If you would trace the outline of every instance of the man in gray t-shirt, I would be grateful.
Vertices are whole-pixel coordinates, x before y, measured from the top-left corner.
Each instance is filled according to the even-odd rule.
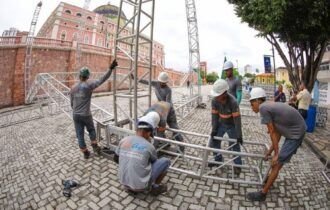
[[[88,81],[90,73],[89,68],[83,67],[80,71],[79,77],[80,81],[71,88],[70,93],[70,98],[71,106],[73,114],[73,119],[77,138],[80,150],[83,152],[85,159],[89,159],[90,153],[87,148],[84,138],[84,131],[85,126],[89,134],[93,150],[96,154],[100,155],[102,149],[97,145],[95,128],[94,126],[93,119],[90,108],[91,104],[91,99],[94,88],[95,89],[103,83],[109,78],[111,74],[113,69],[118,65],[115,59],[110,66],[108,71],[99,79],[94,81]]]
[[[240,80],[234,76],[233,69],[233,65],[231,61],[226,61],[224,64],[223,70],[225,71],[226,75],[226,80],[229,86],[229,88],[228,92],[233,96],[234,96],[238,103],[239,104],[240,104],[242,97],[242,84]]]
[[[128,136],[121,140],[116,150],[115,161],[119,163],[119,169],[118,174],[120,183],[129,191],[134,192],[132,193],[147,191],[151,190],[151,194],[157,195],[167,191],[166,185],[159,185],[166,174],[170,164],[170,160],[166,158],[157,159],[157,155],[156,150],[150,142],[154,132],[159,122],[160,118],[159,114],[157,112],[153,111],[140,118],[137,125],[136,136]]]
[[[269,190],[273,183],[276,179],[280,170],[285,163],[289,162],[292,156],[296,153],[304,138],[306,127],[304,120],[297,110],[287,104],[279,102],[266,102],[266,92],[261,88],[253,88],[250,94],[250,101],[252,109],[255,113],[260,113],[261,123],[267,125],[268,130],[272,143],[271,148],[266,152],[264,160],[267,160],[273,152],[271,173],[269,174],[266,182],[262,190],[263,191],[248,193],[247,197],[250,201],[264,201]],[[281,136],[285,137],[285,141],[282,146],[279,152],[279,143]]]

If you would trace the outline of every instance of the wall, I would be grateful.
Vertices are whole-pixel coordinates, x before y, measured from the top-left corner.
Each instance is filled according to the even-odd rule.
[[[105,72],[108,68],[112,60],[109,49],[86,45],[81,46],[82,52],[80,58],[80,62],[76,60],[76,42],[67,42],[59,40],[54,40],[42,38],[36,38],[34,44],[35,42],[32,53],[31,84],[38,73],[53,72],[75,72],[83,66],[88,66],[91,70],[92,74],[96,72]],[[24,38],[8,38],[0,37],[0,94],[0,108],[25,104],[24,103],[25,94],[24,91],[24,69],[26,46],[24,45],[25,39]],[[166,70],[169,74],[173,85],[180,85],[180,81],[183,77],[184,74],[180,72],[170,70]],[[111,91],[111,79],[95,90],[97,91]],[[163,70],[159,67],[153,66],[152,75],[152,79],[157,79],[158,74]],[[129,60],[122,58],[118,58],[118,63],[122,66],[129,67]],[[138,72],[139,77],[145,73],[146,69],[139,69]],[[127,74],[128,70],[117,69],[118,72]],[[70,87],[74,84],[72,82],[65,84]],[[125,88],[124,84],[121,88]]]

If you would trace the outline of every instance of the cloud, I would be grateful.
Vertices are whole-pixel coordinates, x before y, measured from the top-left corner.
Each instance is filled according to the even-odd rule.
[[[200,53],[201,61],[207,61],[209,70],[219,71],[222,66],[224,55],[231,60],[242,69],[245,65],[250,64],[254,68],[263,69],[263,54],[271,54],[271,46],[266,40],[256,37],[257,31],[250,28],[237,17],[234,12],[233,6],[224,0],[195,0],[196,6],[198,22]],[[188,37],[186,17],[185,0],[155,0],[154,39],[165,45],[165,56],[166,67],[187,71],[189,67],[189,56]],[[0,32],[14,26],[20,30],[28,31],[34,10],[39,0],[0,0],[2,6],[0,9]],[[83,7],[84,0],[44,0],[37,26],[37,31],[61,1]],[[90,10],[94,9],[98,6],[109,3],[109,0],[91,0]],[[276,53],[276,66],[283,65],[279,56]],[[119,0],[110,0],[112,4],[119,5]]]

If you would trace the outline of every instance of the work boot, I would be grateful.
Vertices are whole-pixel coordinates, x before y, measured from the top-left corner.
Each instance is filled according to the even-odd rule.
[[[90,152],[87,150],[83,152],[85,160],[86,158],[87,160],[90,156]]]
[[[96,144],[92,144],[93,152],[98,156],[102,155],[101,154],[101,147],[100,147]]]
[[[238,175],[239,176],[241,172],[241,168],[239,167],[234,167],[234,174]]]
[[[157,196],[165,192],[167,192],[167,185],[160,185],[157,187],[153,187],[150,193],[151,195],[156,196]]]
[[[265,201],[266,199],[266,195],[268,194],[266,194],[261,191],[257,192],[252,192],[247,194],[247,196],[248,200],[253,201]]]

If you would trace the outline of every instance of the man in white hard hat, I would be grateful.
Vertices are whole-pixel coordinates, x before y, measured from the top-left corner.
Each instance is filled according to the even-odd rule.
[[[84,156],[85,160],[89,158],[90,154],[89,150],[87,148],[84,138],[84,130],[86,126],[90,139],[93,150],[97,155],[101,155],[101,149],[98,145],[96,139],[96,134],[93,119],[90,108],[91,102],[91,97],[94,89],[98,87],[107,80],[110,76],[114,68],[118,65],[115,59],[110,66],[108,70],[100,79],[92,81],[88,81],[90,75],[90,71],[87,67],[83,67],[80,71],[79,77],[80,81],[71,88],[70,93],[70,98],[71,106],[73,113],[73,118],[76,134],[78,141],[79,147]]]
[[[289,162],[292,156],[296,153],[304,138],[306,127],[304,120],[297,110],[285,103],[267,102],[266,99],[266,92],[261,88],[257,87],[252,89],[250,95],[250,101],[252,110],[256,113],[260,113],[261,123],[266,125],[271,139],[272,144],[269,150],[265,154],[265,161],[273,154],[271,164],[272,169],[262,190],[257,192],[248,193],[247,198],[252,201],[264,201],[269,190],[273,183],[276,179],[280,170],[285,163]],[[282,135],[285,139],[280,151],[279,148],[279,142]]]
[[[158,195],[167,191],[167,185],[159,185],[165,176],[170,166],[170,160],[164,157],[159,159],[158,160],[156,150],[150,142],[157,127],[160,120],[160,115],[156,112],[149,112],[138,120],[136,135],[126,137],[120,141],[116,151],[115,160],[119,165],[118,175],[120,183],[130,192],[134,193],[147,191],[154,195]]]
[[[240,113],[239,106],[237,102],[233,96],[227,92],[229,89],[228,83],[222,79],[218,79],[214,84],[210,94],[214,97],[213,98],[211,103],[212,107],[211,114],[212,112],[212,127],[210,147],[220,149],[221,147],[221,141],[213,139],[214,136],[218,136],[223,137],[226,132],[231,139],[237,139],[237,143],[232,142],[228,143],[231,145],[236,144],[230,149],[234,151],[240,152],[240,146],[243,142],[242,136],[241,119]],[[223,162],[223,159],[221,153],[214,153],[215,157],[215,161]],[[242,161],[240,156],[234,160],[234,163],[238,165],[242,165]],[[238,167],[234,167],[234,174],[240,174],[242,168]],[[210,163],[209,166],[217,166],[216,164]]]
[[[223,70],[225,71],[226,75],[226,81],[228,82],[229,88],[228,92],[232,95],[234,96],[238,103],[239,104],[240,104],[242,97],[242,84],[239,78],[236,78],[233,73],[233,64],[231,61],[227,61],[224,63]]]
[[[169,77],[167,73],[168,72],[161,72],[158,76],[158,81],[151,81],[151,86],[155,87],[154,88],[155,94],[158,100],[159,101],[163,101],[169,103],[171,106],[166,121],[169,127],[175,129],[180,129],[178,125],[176,116],[172,101],[172,91],[170,87],[166,84],[169,82]],[[179,133],[175,133],[174,131],[173,135],[175,140],[178,141],[182,142],[183,140],[183,136]],[[149,82],[146,80],[142,79],[138,81],[143,84],[147,84],[148,86]],[[180,149],[183,153],[184,149],[184,146],[180,146]]]

